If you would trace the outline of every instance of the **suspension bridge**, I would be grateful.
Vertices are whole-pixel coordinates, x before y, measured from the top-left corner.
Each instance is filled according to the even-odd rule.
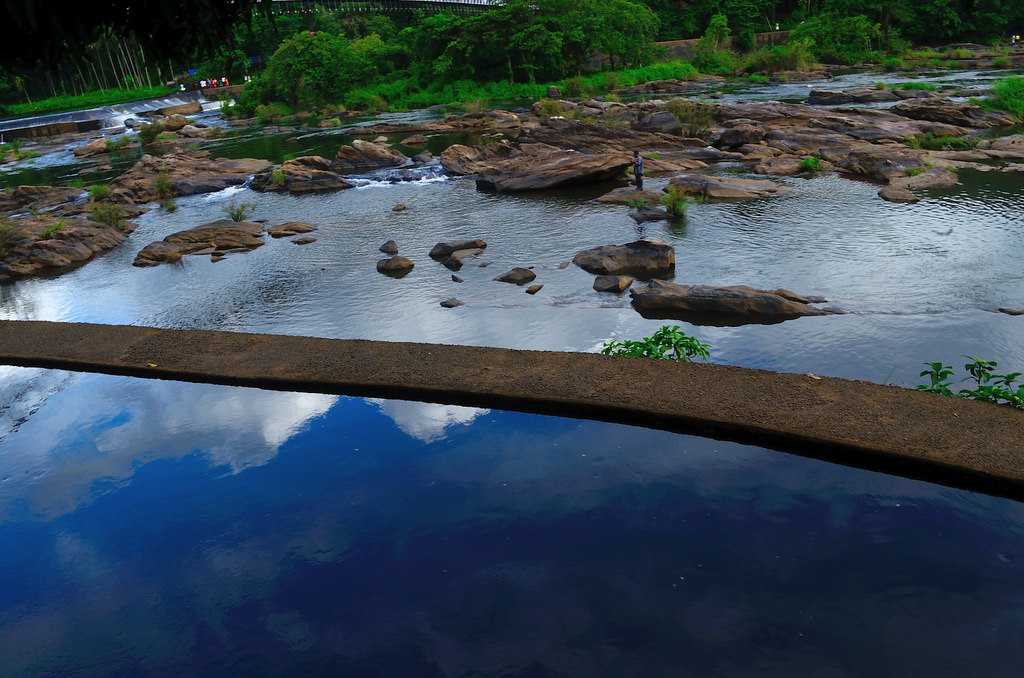
[[[470,13],[482,11],[495,5],[500,4],[500,0],[272,0],[270,10],[274,14],[295,14],[310,13],[322,8],[329,11],[353,13],[396,13],[416,11],[447,11],[459,13]]]

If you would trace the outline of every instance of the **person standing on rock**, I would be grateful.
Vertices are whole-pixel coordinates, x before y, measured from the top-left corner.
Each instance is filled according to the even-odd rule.
[[[633,161],[636,191],[643,191],[643,185],[644,165],[643,158],[639,151],[634,151],[634,157]]]

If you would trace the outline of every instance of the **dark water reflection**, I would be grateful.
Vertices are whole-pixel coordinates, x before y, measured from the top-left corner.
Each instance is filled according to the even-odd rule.
[[[38,392],[61,382],[60,391],[0,442],[0,649],[4,675],[711,676],[782,676],[1015,676],[1024,654],[1024,505],[749,447],[614,425],[481,410],[21,370]]]

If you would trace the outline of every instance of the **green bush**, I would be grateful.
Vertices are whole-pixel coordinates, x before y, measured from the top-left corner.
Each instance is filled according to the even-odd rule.
[[[172,213],[177,210],[177,205],[173,199],[168,198],[160,202],[161,207],[165,212]]]
[[[785,71],[807,71],[815,64],[815,59],[812,51],[813,41],[806,40],[793,40],[783,45],[763,48],[754,52],[747,56],[745,71],[750,72],[775,73]]]
[[[753,73],[747,76],[748,81],[753,84],[767,84],[771,82],[770,77],[766,75],[758,73]]]
[[[678,98],[668,101],[667,110],[678,120],[682,127],[682,136],[696,138],[706,138],[714,121],[714,111],[713,107],[704,103],[683,98]]]
[[[544,117],[552,117],[564,115],[565,111],[563,106],[559,101],[551,99],[542,99],[539,103],[538,110],[539,114]]]
[[[609,341],[604,344],[601,350],[602,355],[617,357],[645,358],[661,360],[671,360],[688,362],[695,358],[706,360],[710,357],[710,345],[682,332],[680,326],[663,326],[653,335],[639,340]]]
[[[587,87],[582,77],[577,76],[566,80],[564,84],[563,91],[565,95],[570,98],[578,98],[583,97],[586,93]]]
[[[258,105],[255,110],[255,114],[259,124],[268,124],[289,116],[293,115],[294,111],[289,105],[281,102],[273,102],[271,103]]]
[[[802,172],[813,173],[820,172],[822,168],[822,160],[816,156],[809,156],[803,158],[800,163],[800,169]]]
[[[127,216],[123,208],[119,205],[113,203],[95,202],[88,207],[89,217],[92,221],[112,227],[120,230],[124,230],[126,224]]]
[[[152,144],[163,131],[163,126],[157,123],[153,124],[145,124],[138,128],[137,132],[140,139],[143,144]]]
[[[1024,121],[1024,76],[1014,76],[1000,80],[995,84],[991,98],[987,100],[990,105],[1011,114],[1020,120]]]
[[[895,56],[885,56],[882,61],[882,66],[885,71],[890,72],[900,71],[905,69],[906,65],[902,58]]]
[[[876,47],[881,41],[881,26],[862,15],[842,16],[832,13],[825,13],[806,19],[792,31],[791,41],[809,41],[814,55],[821,61],[850,65],[863,63],[877,57]]]
[[[129,143],[129,139],[125,137],[120,137],[118,138],[110,138],[106,140],[106,151],[109,153],[115,153],[120,151],[126,147]]]
[[[157,199],[163,201],[170,199],[173,195],[173,185],[167,172],[159,172],[154,180],[154,189]]]
[[[284,186],[286,180],[286,176],[284,171],[280,168],[275,168],[271,173],[271,184],[276,187]]]

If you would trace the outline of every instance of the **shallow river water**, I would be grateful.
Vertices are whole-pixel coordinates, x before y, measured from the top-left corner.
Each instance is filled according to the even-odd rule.
[[[0,653],[3,675],[700,676],[1017,675],[1024,649],[1024,508],[1018,503],[746,446],[615,425],[440,405],[284,393],[0,367]],[[711,343],[714,362],[913,385],[925,359],[960,364],[967,353],[993,358],[1008,368],[1024,368],[1024,319],[993,312],[999,306],[1024,306],[1024,182],[1019,174],[961,173],[962,185],[910,206],[883,202],[874,186],[833,176],[787,179],[791,193],[768,202],[692,205],[684,222],[636,227],[625,209],[592,201],[613,185],[521,196],[481,194],[472,182],[426,171],[420,181],[389,184],[387,174],[364,177],[356,189],[306,198],[255,193],[245,188],[179,199],[177,212],[148,211],[127,244],[66,275],[0,286],[0,318],[63,320],[592,352],[609,338],[641,337],[664,323],[640,318],[625,298],[595,293],[590,275],[565,263],[580,249],[644,237],[666,240],[677,248],[677,281],[779,287],[824,296],[848,314],[745,327],[683,327]],[[318,242],[300,247],[281,239],[215,264],[202,257],[146,270],[130,266],[140,248],[173,232],[219,218],[231,200],[253,202],[255,219],[311,222]],[[327,155],[351,137],[335,133],[292,140],[293,134],[224,140],[214,152],[272,158],[314,151]],[[426,254],[440,239],[485,238],[487,252],[461,269],[462,284]],[[376,274],[377,247],[392,237],[417,268],[399,281]],[[533,266],[544,288],[536,297],[491,279],[513,266]],[[438,302],[454,295],[467,305],[447,311]]]

